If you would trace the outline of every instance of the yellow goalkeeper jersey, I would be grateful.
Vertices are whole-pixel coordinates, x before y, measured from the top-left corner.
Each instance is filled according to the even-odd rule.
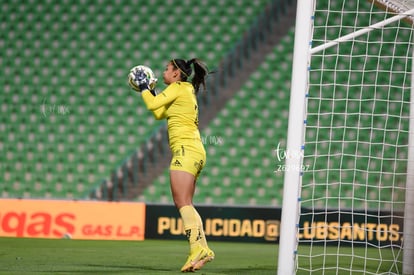
[[[166,89],[154,97],[148,90],[142,92],[142,96],[147,108],[153,112],[155,118],[159,120],[160,119],[167,118],[168,129],[170,148],[174,148],[176,146],[185,144],[188,145],[194,145],[196,149],[202,147],[200,135],[198,127],[198,108],[197,101],[193,85],[188,82],[181,82],[177,81],[168,85]]]

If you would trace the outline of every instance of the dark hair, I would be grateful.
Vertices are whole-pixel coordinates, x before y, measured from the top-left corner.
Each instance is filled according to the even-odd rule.
[[[205,80],[206,76],[210,73],[206,65],[200,60],[196,58],[194,58],[187,61],[182,59],[173,59],[171,60],[171,64],[177,69],[179,69],[182,81],[187,81],[187,80],[191,75],[193,71],[191,65],[193,65],[194,70],[194,74],[191,82],[194,87],[196,95],[197,94],[201,85],[205,88],[206,84],[205,85]]]

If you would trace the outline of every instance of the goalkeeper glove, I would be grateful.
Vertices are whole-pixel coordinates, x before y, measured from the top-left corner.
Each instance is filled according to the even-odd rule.
[[[133,77],[129,77],[128,79],[128,83],[130,87],[134,90],[138,92],[142,92],[141,88],[136,84]],[[153,96],[156,96],[157,94],[157,90],[156,92],[155,88],[153,89],[149,89],[149,90]]]
[[[133,72],[134,77],[134,81],[139,88],[140,91],[149,90],[150,90],[149,83],[150,82],[147,76],[143,70],[138,70]]]
[[[157,94],[155,88],[155,87],[157,80],[154,76],[154,75],[151,69],[145,66],[141,65],[137,66],[136,66],[130,70],[130,72],[128,76],[128,83],[131,88],[138,92],[141,92],[145,90],[149,90],[155,97]]]

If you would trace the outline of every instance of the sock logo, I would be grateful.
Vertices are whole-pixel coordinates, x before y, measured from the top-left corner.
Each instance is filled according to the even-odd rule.
[[[187,229],[186,231],[185,229],[185,233],[188,240],[190,241],[191,231],[191,229]]]
[[[200,230],[198,230],[198,235],[196,239],[196,241],[198,241],[202,239],[202,236]]]
[[[186,238],[187,236],[188,241],[190,241],[192,230],[190,229],[186,229],[188,230],[185,230]],[[196,238],[195,241],[198,241],[202,239],[202,235],[200,231],[200,230],[197,229],[198,233]]]

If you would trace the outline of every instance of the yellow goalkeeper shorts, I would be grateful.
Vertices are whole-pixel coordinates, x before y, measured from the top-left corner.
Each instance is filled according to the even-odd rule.
[[[201,143],[201,146],[195,146],[181,145],[171,148],[172,155],[172,159],[170,165],[170,170],[175,170],[184,171],[194,175],[196,179],[197,179],[206,162],[206,154],[204,148]]]

